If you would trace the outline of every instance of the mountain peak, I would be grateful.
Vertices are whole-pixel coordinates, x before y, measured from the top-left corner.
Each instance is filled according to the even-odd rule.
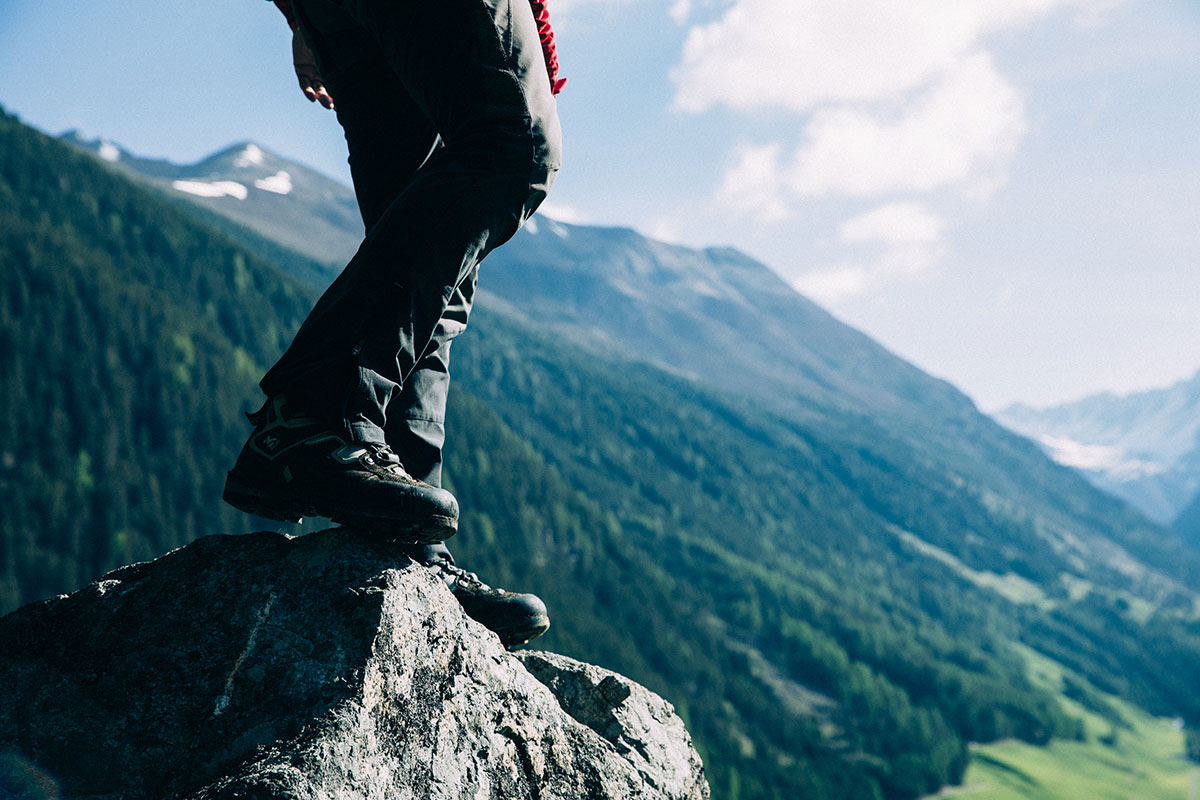
[[[241,167],[245,167],[262,165],[266,159],[266,154],[261,147],[251,142],[241,147],[240,153],[236,156],[235,166]]]
[[[295,169],[299,166],[288,161],[252,141],[244,141],[226,147],[186,168],[190,172],[198,174],[209,172],[225,173],[229,171],[244,171],[255,174],[274,171],[280,168]]]
[[[95,155],[126,175],[139,179],[172,196],[190,200],[289,249],[329,266],[330,272],[322,279],[332,279],[332,268],[340,269],[356,250],[364,232],[353,190],[341,183],[250,140],[236,142],[191,164],[178,164],[163,160],[142,158],[103,138],[87,140],[77,131],[68,131],[60,139]]]

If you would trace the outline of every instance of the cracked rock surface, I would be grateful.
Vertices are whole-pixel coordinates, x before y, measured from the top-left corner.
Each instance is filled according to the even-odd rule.
[[[620,675],[547,652],[507,653],[494,635],[464,615],[453,596],[434,576],[370,534],[337,527],[298,538],[269,533],[208,537],[150,562],[119,569],[74,594],[34,603],[0,620],[0,795],[27,798],[345,798],[616,799],[708,798],[703,768],[680,719],[665,700]]]

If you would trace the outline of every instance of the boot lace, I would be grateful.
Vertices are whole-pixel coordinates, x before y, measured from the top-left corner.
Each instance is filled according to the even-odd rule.
[[[480,580],[477,574],[463,569],[442,559],[439,559],[429,566],[441,573],[442,578],[452,591],[460,587],[465,588],[469,587],[478,590],[488,590],[492,588]]]
[[[410,477],[400,460],[399,456],[393,452],[388,444],[365,443],[361,446],[368,451],[363,458],[376,467],[384,471],[401,476]]]

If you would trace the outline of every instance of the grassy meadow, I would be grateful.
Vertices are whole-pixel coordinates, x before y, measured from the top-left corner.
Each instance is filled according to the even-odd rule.
[[[1184,734],[1178,721],[1153,717],[1137,707],[1088,687],[1085,693],[1070,687],[1082,684],[1056,663],[1027,649],[1023,651],[1033,681],[1059,692],[1059,701],[1067,712],[1085,721],[1083,741],[1054,740],[1045,748],[1010,739],[972,747],[970,763],[962,786],[948,787],[933,797],[958,797],[980,800],[1195,800],[1200,797],[1200,766],[1184,760]]]

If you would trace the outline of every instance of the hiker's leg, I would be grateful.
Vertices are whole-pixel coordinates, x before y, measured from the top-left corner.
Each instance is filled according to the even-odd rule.
[[[287,353],[262,382],[267,394],[285,390],[314,398],[312,413],[324,414],[359,441],[382,441],[388,403],[425,356],[448,307],[485,254],[511,237],[544,198],[559,163],[558,124],[532,15],[525,0],[449,0],[412,6],[376,0],[345,0],[341,7],[373,40],[410,99],[441,135],[444,146],[432,153],[369,230],[362,248],[317,304]],[[327,0],[298,0],[302,18]]]

